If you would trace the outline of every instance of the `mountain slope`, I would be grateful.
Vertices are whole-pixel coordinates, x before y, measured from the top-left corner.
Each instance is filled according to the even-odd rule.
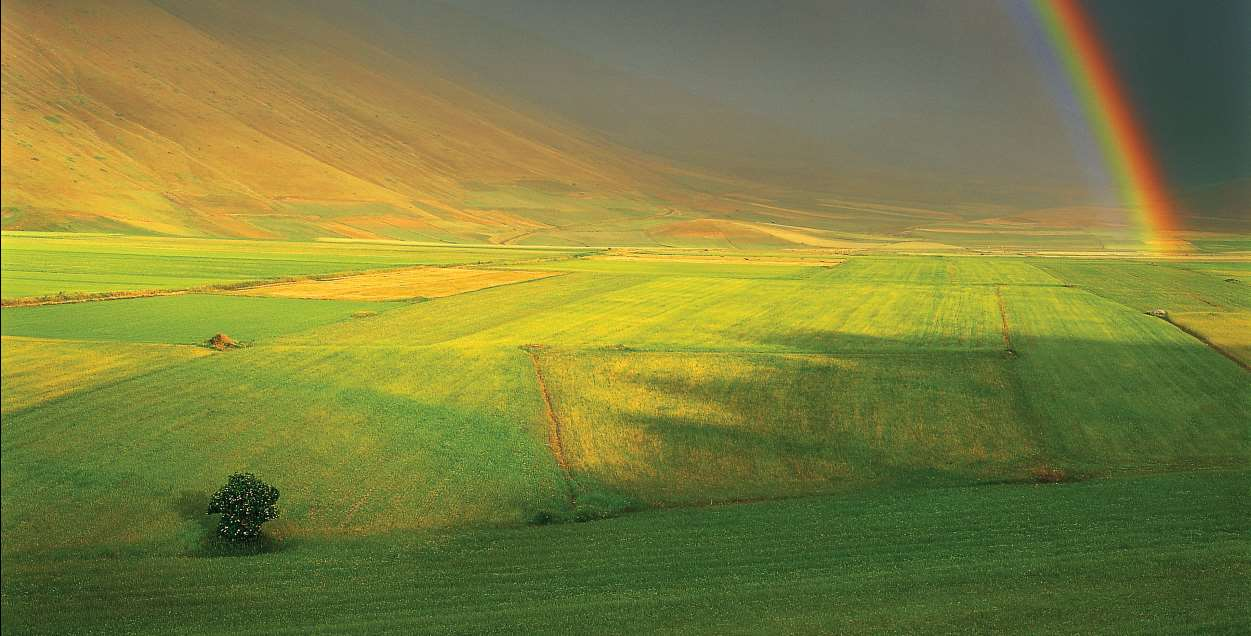
[[[118,229],[172,234],[271,237],[339,236],[495,240],[565,223],[631,221],[676,208],[716,204],[676,180],[695,175],[604,141],[589,132],[553,119],[540,120],[466,88],[408,60],[397,59],[295,4],[263,3],[263,8],[217,2],[36,3],[21,0],[3,3],[3,200],[5,229]]]
[[[6,0],[2,10],[0,93],[3,229],[90,231],[284,239],[336,237],[503,243],[731,247],[892,245],[907,240],[984,247],[1036,246],[1037,229],[1080,235],[1063,241],[1065,249],[1101,249],[1108,245],[1132,245],[1137,239],[1122,208],[1094,209],[1080,194],[1035,183],[1027,187],[992,180],[974,183],[904,168],[880,171],[829,161],[806,146],[805,134],[736,112],[659,81],[630,75],[446,7],[424,5],[386,12],[331,1],[121,0],[117,2]],[[1183,197],[1186,207],[1205,210],[1197,226],[1218,231],[1246,232],[1245,181],[1197,189]],[[803,186],[734,169],[740,159],[796,176],[810,169],[837,173],[839,185]],[[622,121],[623,131],[606,128],[608,120]],[[717,138],[725,130],[744,131],[730,139]]]

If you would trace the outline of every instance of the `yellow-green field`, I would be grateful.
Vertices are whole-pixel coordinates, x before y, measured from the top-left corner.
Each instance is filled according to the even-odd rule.
[[[232,286],[291,278],[418,265],[443,265],[505,263],[558,257],[579,252],[552,248],[495,248],[488,246],[445,245],[384,241],[277,242],[273,241],[193,239],[92,234],[13,232],[3,233],[4,250],[0,255],[3,297],[7,301],[20,298],[197,288],[208,286]]]
[[[496,270],[447,267],[420,267],[391,271],[367,273],[323,279],[309,279],[249,287],[234,293],[243,295],[285,298],[374,301],[393,301],[441,297],[555,275],[549,272],[531,272],[516,270]]]
[[[654,607],[649,632],[671,621],[685,631],[871,632],[931,625],[1016,631],[1026,624],[1064,631],[1243,630],[1249,607],[1236,590],[1249,574],[1245,496],[1251,444],[1251,380],[1242,365],[1251,289],[1215,268],[1188,264],[963,256],[810,256],[780,252],[683,259],[521,248],[469,248],[335,243],[331,270],[395,268],[392,257],[523,279],[412,303],[191,294],[3,308],[3,616],[5,633],[228,631],[238,623],[211,623],[213,603],[227,603],[263,631],[486,630],[563,631],[577,610],[593,631],[622,632],[627,607]],[[253,557],[217,558],[208,546],[207,496],[235,471],[253,471],[281,489],[281,518],[266,525],[274,551]],[[50,270],[140,251],[149,239],[75,237],[73,255],[59,265],[51,246],[40,254]],[[996,613],[960,610],[961,594],[993,599]],[[215,352],[202,344],[222,331],[246,346]],[[148,286],[166,275],[156,260],[142,264]],[[1211,592],[1201,601],[1182,583],[1200,578]],[[48,622],[44,606],[65,606],[65,617]],[[321,248],[274,244],[268,254]],[[202,247],[193,239],[169,239],[190,253]],[[224,282],[257,276],[231,269]]]

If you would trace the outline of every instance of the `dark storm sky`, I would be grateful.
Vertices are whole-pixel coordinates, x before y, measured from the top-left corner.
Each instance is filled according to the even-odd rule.
[[[1075,138],[1073,104],[1063,102],[1059,75],[1049,74],[1024,0],[797,0],[785,2],[715,0],[448,0],[454,7],[575,53],[589,62],[668,85],[796,134],[770,136],[760,154],[761,164],[786,155],[788,145],[819,173],[823,164],[835,172],[851,166],[940,178],[955,174],[971,183],[1001,183],[1028,188],[1091,184],[1092,146]],[[1092,0],[1087,3],[1169,177],[1177,188],[1251,176],[1251,3],[1244,0]],[[604,88],[594,77],[528,96],[575,115]],[[681,129],[664,134],[669,142],[695,144],[719,135],[715,125],[684,141]],[[630,113],[586,115],[592,125],[610,131]],[[733,138],[744,127],[727,118],[723,136]]]

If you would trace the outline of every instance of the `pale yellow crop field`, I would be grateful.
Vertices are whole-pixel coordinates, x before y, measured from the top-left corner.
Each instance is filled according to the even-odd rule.
[[[1247,365],[1251,365],[1251,312],[1242,311],[1238,312],[1185,312],[1170,314],[1170,320],[1193,333],[1197,334],[1216,348]]]
[[[553,272],[510,270],[495,270],[441,267],[422,267],[417,268],[371,273],[327,279],[309,279],[261,286],[240,290],[239,295],[315,299],[384,301],[446,297],[466,292],[559,275]]]

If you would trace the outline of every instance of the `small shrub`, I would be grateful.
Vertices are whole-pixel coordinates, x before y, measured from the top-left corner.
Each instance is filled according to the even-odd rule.
[[[222,514],[217,529],[217,535],[222,539],[233,542],[245,542],[254,541],[260,537],[262,524],[279,516],[276,504],[279,497],[279,491],[250,473],[237,473],[230,476],[226,485],[210,498],[207,514]]]

